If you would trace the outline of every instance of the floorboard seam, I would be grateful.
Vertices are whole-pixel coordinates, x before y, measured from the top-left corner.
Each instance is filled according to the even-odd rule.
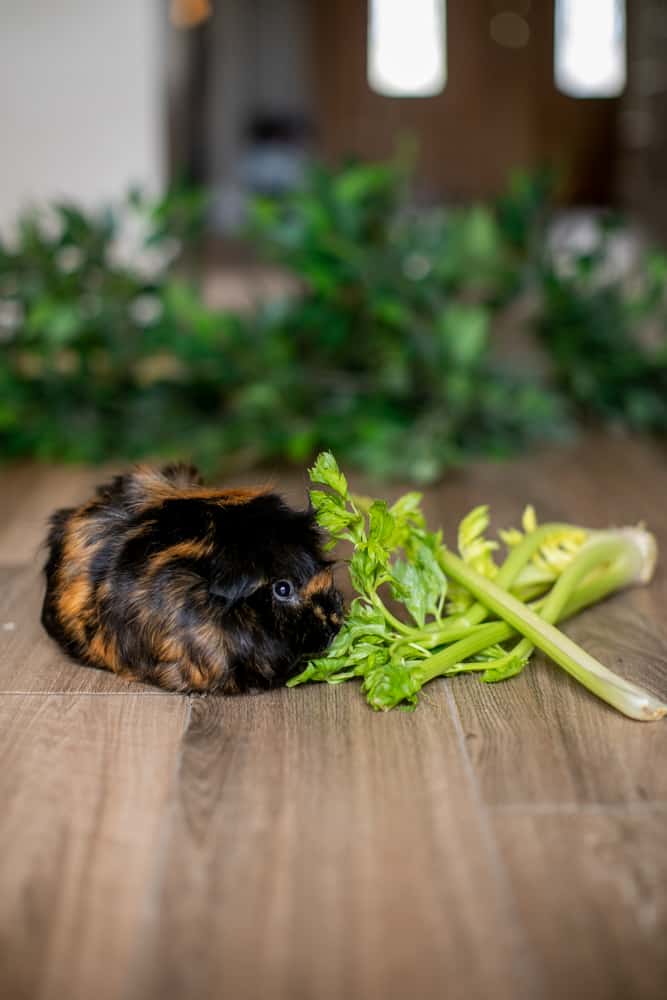
[[[519,959],[516,970],[521,990],[520,996],[543,996],[543,980],[531,951],[525,929],[517,909],[511,879],[501,855],[500,849],[493,829],[489,821],[489,817],[466,741],[462,721],[452,691],[447,688],[446,695],[448,706],[472,799],[478,816],[478,823],[484,844],[506,912],[510,919]]]

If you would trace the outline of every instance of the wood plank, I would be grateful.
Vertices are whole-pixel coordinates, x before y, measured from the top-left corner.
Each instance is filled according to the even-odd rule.
[[[477,801],[446,699],[434,698],[416,714],[372,715],[352,684],[336,688],[320,686],[250,698],[194,700],[192,720],[184,744],[174,823],[165,852],[152,921],[144,929],[133,999],[228,995],[238,1000],[254,998],[398,1000],[413,995],[421,999],[541,996],[535,972],[513,913],[511,894]]]
[[[3,808],[0,829],[0,994],[13,1000],[91,1000],[116,1000],[125,994],[129,965],[137,945],[137,932],[144,914],[146,878],[154,862],[177,761],[177,753],[187,711],[187,699],[131,696],[93,698],[73,695],[66,698],[40,696],[0,697],[0,799]]]
[[[556,682],[550,666],[540,663],[531,668],[530,673],[501,689],[469,688],[464,694],[457,684],[455,694],[471,756],[486,804],[579,803],[641,804],[665,801],[667,789],[664,766],[667,738],[664,724],[643,725],[627,720],[576,690],[570,681]]]
[[[667,978],[667,851],[667,812],[653,809],[638,813],[593,813],[522,815],[495,815],[494,828],[500,840],[502,855],[510,868],[518,906],[529,939],[531,952],[546,980],[546,991],[539,994],[541,1000],[569,997],[591,1000],[657,1000],[664,997]]]
[[[0,563],[12,555],[24,568],[0,570],[0,869],[0,967],[0,993],[19,999],[102,996],[104,1000],[229,996],[235,1000],[432,997],[560,1000],[565,992],[602,998],[650,998],[664,991],[665,870],[666,724],[644,725],[624,720],[540,659],[518,679],[492,687],[467,677],[431,685],[415,715],[370,713],[354,685],[279,691],[262,697],[196,699],[175,778],[186,700],[70,664],[39,629],[41,581],[24,539],[36,537],[37,514],[86,495],[99,470],[84,484],[64,470],[54,495],[47,478],[16,477],[9,493],[1,493]],[[667,480],[664,450],[651,444],[592,438],[572,448],[552,449],[505,465],[477,464],[427,492],[426,510],[451,541],[458,518],[476,503],[493,502],[497,524],[516,522],[527,500],[546,518],[565,517],[600,526],[645,518],[667,548],[664,502]],[[662,569],[654,583],[590,611],[569,626],[572,635],[621,671],[666,694],[667,575]],[[305,476],[275,477],[292,502],[303,502]],[[379,487],[354,477],[355,488],[396,497],[402,486]]]
[[[616,803],[667,801],[667,775],[663,764],[667,753],[667,725],[663,722],[645,724],[629,720],[594,697],[542,656],[537,656],[522,675],[501,684],[486,685],[475,678],[459,678],[452,687],[485,803],[579,802]],[[667,643],[651,626],[651,621],[633,606],[633,594],[621,595],[583,614],[565,630],[585,648],[616,671],[643,683],[667,698]]]

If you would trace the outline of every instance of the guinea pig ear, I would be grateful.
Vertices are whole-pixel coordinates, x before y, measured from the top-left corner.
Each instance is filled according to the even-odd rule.
[[[267,582],[262,578],[244,573],[234,574],[228,573],[214,578],[209,587],[209,593],[222,601],[226,611],[249,597]]]

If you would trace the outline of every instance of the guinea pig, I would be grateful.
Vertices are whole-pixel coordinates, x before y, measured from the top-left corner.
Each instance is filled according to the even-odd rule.
[[[269,489],[215,489],[204,487],[194,468],[177,464],[158,471],[141,467],[99,488],[93,498],[78,508],[59,510],[51,517],[42,625],[67,654],[84,665],[105,668],[125,677],[181,692],[219,692],[227,694],[284,683],[306,655],[323,651],[341,626],[343,606],[312,510],[294,510]]]

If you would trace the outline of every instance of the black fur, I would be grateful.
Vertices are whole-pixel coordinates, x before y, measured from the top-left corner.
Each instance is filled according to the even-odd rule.
[[[48,632],[70,656],[87,665],[108,668],[122,675],[177,690],[214,690],[231,692],[283,682],[298,665],[303,656],[323,650],[341,625],[342,605],[311,511],[294,511],[275,493],[258,490],[232,491],[203,489],[194,469],[174,465],[159,472],[140,468],[99,488],[95,497],[81,507],[58,511],[51,520],[42,623]],[[293,592],[288,600],[279,600],[272,586],[279,580],[291,581]]]

